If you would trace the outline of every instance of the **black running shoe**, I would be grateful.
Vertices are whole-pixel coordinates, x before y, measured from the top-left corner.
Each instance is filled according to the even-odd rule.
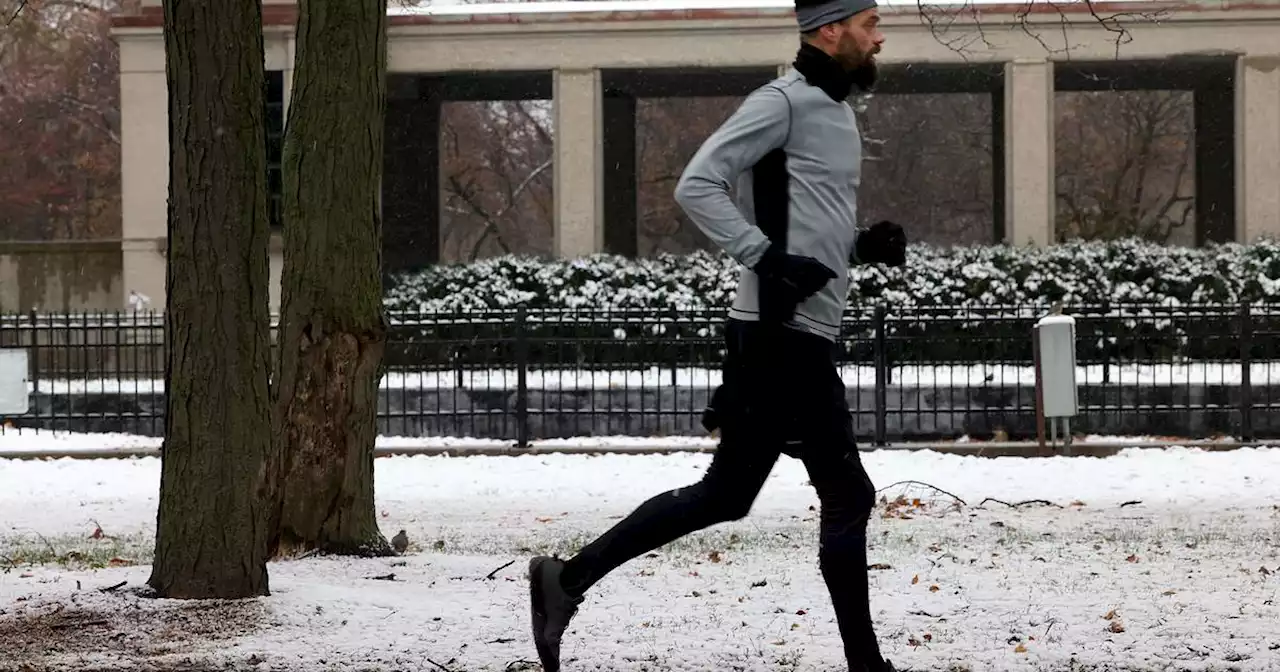
[[[564,632],[583,601],[581,596],[573,597],[562,587],[560,577],[565,563],[560,559],[538,555],[529,562],[529,570],[532,634],[539,658],[545,672],[559,672],[561,640]]]

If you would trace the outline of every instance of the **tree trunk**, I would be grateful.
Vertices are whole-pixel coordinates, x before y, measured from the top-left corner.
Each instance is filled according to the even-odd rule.
[[[273,399],[275,431],[283,450],[278,495],[278,517],[271,552],[283,555],[310,550],[339,554],[388,555],[392,551],[378,528],[374,502],[373,469],[377,399],[387,327],[382,301],[380,196],[383,160],[386,52],[386,0],[302,0],[299,7],[294,77],[283,150],[284,251],[280,353]]]
[[[268,234],[263,90],[264,63],[260,0],[223,0],[213,3],[184,0],[163,1],[170,147],[166,313],[166,415],[154,563],[148,583],[164,598],[237,598],[268,595],[266,524],[270,510],[259,494],[271,446],[269,385]]]

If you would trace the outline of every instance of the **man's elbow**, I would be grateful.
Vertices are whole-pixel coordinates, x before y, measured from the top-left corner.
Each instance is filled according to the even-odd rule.
[[[687,213],[697,210],[706,209],[709,199],[714,199],[718,196],[727,194],[727,190],[723,189],[715,180],[695,172],[685,171],[677,182],[673,193],[674,201]]]
[[[679,206],[687,211],[689,208],[689,204],[696,200],[697,187],[695,185],[695,180],[688,172],[684,172],[679,178],[674,189],[673,198]]]

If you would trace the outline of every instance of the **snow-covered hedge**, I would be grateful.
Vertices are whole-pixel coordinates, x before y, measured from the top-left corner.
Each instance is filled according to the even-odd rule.
[[[1220,336],[1230,326],[1177,318],[1179,308],[1215,304],[1236,309],[1241,302],[1280,304],[1280,242],[1264,241],[1249,245],[1229,244],[1200,248],[1166,247],[1135,240],[1074,242],[1039,249],[1004,246],[937,247],[912,245],[905,268],[861,266],[852,269],[847,344],[859,353],[867,348],[874,306],[887,308],[892,349],[903,358],[926,360],[953,359],[1021,358],[1030,354],[1025,348],[1029,326],[1054,301],[1071,306],[1108,306],[1109,320],[1081,323],[1082,357],[1185,356],[1232,356],[1230,339],[1198,336],[1197,329],[1211,328]],[[583,317],[603,311],[626,311],[649,316],[645,324],[578,324],[553,328],[534,325],[527,333],[534,336],[532,357],[541,361],[539,338],[595,338],[596,353],[578,352],[576,359],[650,361],[705,359],[693,349],[718,358],[716,320],[705,312],[721,313],[732,300],[740,270],[725,255],[701,252],[635,260],[606,255],[570,260],[550,260],[506,256],[464,265],[448,265],[396,278],[386,291],[386,307],[395,313],[462,314],[513,309],[572,311]],[[679,339],[693,340],[679,353],[656,353],[654,347],[673,348]],[[419,336],[434,339],[447,336],[433,328]],[[619,346],[636,352],[628,356],[615,351]],[[702,314],[689,325],[679,322]],[[614,342],[612,351],[599,340]],[[949,342],[968,338],[967,345]],[[492,339],[502,338],[495,326]]]
[[[1166,247],[1135,240],[1108,242],[1072,242],[1039,249],[1004,246],[937,247],[912,245],[904,269],[864,266],[852,269],[851,303],[883,302],[892,308],[1047,304],[1061,299],[1069,304],[1134,303],[1188,304],[1280,300],[1280,242],[1265,241],[1249,245],[1227,244],[1202,248]],[[446,265],[397,278],[386,294],[386,305],[393,311],[438,312],[514,308],[640,309],[681,311],[725,308],[732,299],[739,268],[725,255],[700,252],[633,260],[606,254],[567,261],[504,256],[464,265]]]

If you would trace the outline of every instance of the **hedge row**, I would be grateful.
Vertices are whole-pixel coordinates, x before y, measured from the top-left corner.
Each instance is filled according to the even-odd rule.
[[[1106,307],[1105,311],[1080,315],[1080,359],[1117,361],[1168,357],[1233,358],[1240,356],[1237,317],[1242,302],[1255,306],[1254,330],[1267,328],[1280,301],[1280,242],[1262,241],[1250,245],[1226,244],[1200,248],[1167,247],[1136,240],[1073,242],[1037,249],[1000,245],[944,248],[913,244],[905,267],[856,266],[852,271],[845,344],[853,357],[869,357],[876,332],[875,308],[885,310],[887,348],[897,361],[1025,361],[1029,356],[1029,326],[1051,305]],[[445,265],[392,279],[385,298],[389,311],[421,315],[425,325],[402,329],[396,338],[433,347],[405,356],[437,360],[441,357],[497,363],[517,354],[505,341],[514,337],[514,326],[507,321],[486,325],[467,321],[449,326],[426,326],[440,315],[472,315],[523,307],[535,315],[524,328],[526,356],[531,363],[714,363],[719,359],[718,324],[736,289],[739,267],[725,255],[701,252],[635,260],[605,255],[569,260],[505,256],[463,265]],[[1218,306],[1212,319],[1192,318],[1193,306]],[[1278,356],[1255,342],[1255,356]],[[540,310],[557,313],[537,320]]]

